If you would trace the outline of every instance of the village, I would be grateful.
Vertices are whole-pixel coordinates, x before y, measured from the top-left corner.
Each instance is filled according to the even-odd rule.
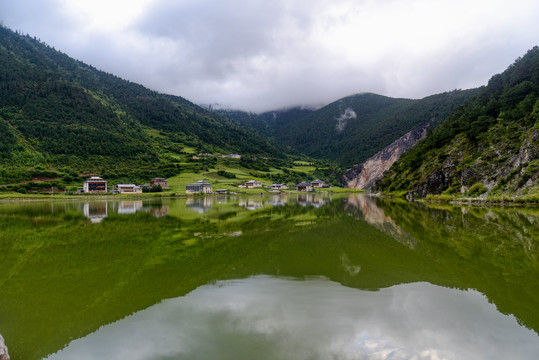
[[[135,194],[141,194],[144,192],[150,192],[161,191],[170,189],[168,181],[164,178],[158,177],[151,179],[148,184],[143,185],[129,184],[118,184],[109,189],[108,185],[108,181],[98,176],[92,176],[83,183],[83,188],[79,189],[78,193],[102,193]],[[265,185],[260,181],[256,180],[249,180],[237,185],[237,189],[257,189],[255,188],[265,189],[271,193],[279,193],[283,190],[293,190],[294,187],[296,191],[303,192],[312,192],[316,189],[330,188],[330,185],[321,180],[317,179],[313,181],[304,181],[293,186],[281,183]],[[213,189],[213,185],[206,180],[200,180],[185,186],[185,194],[225,194],[229,193],[229,189]]]

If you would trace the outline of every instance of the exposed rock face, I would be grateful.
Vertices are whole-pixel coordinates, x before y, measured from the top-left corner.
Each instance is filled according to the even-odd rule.
[[[344,174],[343,179],[346,187],[350,188],[370,190],[377,180],[382,177],[383,173],[390,168],[393,163],[398,160],[401,155],[426,136],[427,130],[433,119],[404,135],[385,148],[374,155],[359,166],[355,167],[351,170]]]
[[[530,164],[539,158],[539,130],[532,128],[526,135],[517,152],[508,152],[504,143],[495,144],[481,150],[481,156],[477,156],[468,166],[462,166],[465,156],[470,157],[469,151],[453,151],[443,162],[439,167],[430,172],[426,180],[419,183],[412,187],[408,193],[407,198],[425,197],[431,194],[439,194],[455,183],[460,186],[460,194],[465,195],[471,186],[476,183],[482,183],[488,189],[495,187],[502,179],[511,186],[514,192],[535,186],[539,180],[539,172],[535,166]],[[499,153],[499,157],[492,156]],[[463,142],[462,147],[467,146]],[[485,157],[489,159],[485,161]]]
[[[0,360],[10,360],[10,357],[8,353],[8,349],[4,342],[2,335],[0,335]]]

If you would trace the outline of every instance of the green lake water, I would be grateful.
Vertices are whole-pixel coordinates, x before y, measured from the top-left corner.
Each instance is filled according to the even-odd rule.
[[[0,331],[13,359],[388,359],[539,359],[539,208],[494,208],[434,206],[364,196],[316,194],[237,197],[232,196],[150,200],[28,201],[0,203]]]

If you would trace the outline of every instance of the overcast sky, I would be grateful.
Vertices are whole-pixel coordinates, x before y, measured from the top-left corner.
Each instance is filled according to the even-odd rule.
[[[421,98],[435,93],[484,85],[492,75],[503,71],[517,58],[539,43],[539,1],[535,0],[143,0],[0,0],[0,23],[36,37],[67,54],[103,70],[144,85],[154,90],[181,96],[200,104],[213,104],[253,111],[271,110],[298,105],[320,106],[354,93],[371,92],[394,97]]]

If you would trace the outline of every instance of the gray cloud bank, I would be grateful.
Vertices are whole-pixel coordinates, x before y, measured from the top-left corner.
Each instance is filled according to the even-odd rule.
[[[539,2],[529,0],[475,0],[443,0],[439,1],[411,0],[360,1],[344,0],[329,2],[321,0],[272,1],[252,0],[180,0],[95,0],[88,5],[78,5],[66,0],[6,0],[0,3],[0,20],[6,26],[36,36],[59,50],[99,68],[162,92],[178,95],[197,103],[216,104],[253,111],[264,111],[297,105],[318,106],[357,92],[372,92],[397,97],[417,98],[457,88],[469,88],[485,84],[490,76],[503,70],[528,49],[539,43]]]

